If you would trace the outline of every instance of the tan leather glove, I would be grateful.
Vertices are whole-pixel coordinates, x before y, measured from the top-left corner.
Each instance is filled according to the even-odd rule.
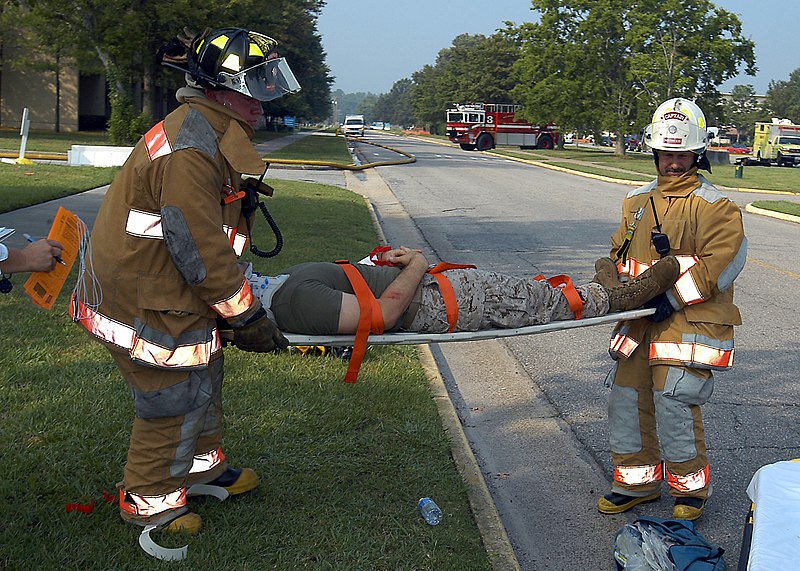
[[[266,311],[260,307],[255,313],[242,323],[233,327],[233,344],[241,350],[253,352],[270,352],[279,349],[286,349],[290,344],[277,327],[267,316]]]

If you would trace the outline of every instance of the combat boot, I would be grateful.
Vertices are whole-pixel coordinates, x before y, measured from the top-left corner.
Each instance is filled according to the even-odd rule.
[[[669,256],[660,260],[647,270],[635,278],[625,283],[607,289],[609,300],[609,313],[630,310],[638,308],[654,297],[666,291],[673,286],[680,273],[680,266],[678,260],[673,256]]]
[[[617,266],[610,258],[606,257],[598,259],[595,263],[595,267],[596,273],[591,282],[598,283],[607,289],[609,289],[620,285]]]

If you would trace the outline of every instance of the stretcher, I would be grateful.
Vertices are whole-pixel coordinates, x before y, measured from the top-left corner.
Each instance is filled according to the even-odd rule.
[[[655,313],[655,309],[649,308],[607,314],[602,316],[576,320],[554,321],[549,323],[512,329],[495,329],[470,332],[434,333],[402,332],[370,335],[366,341],[371,345],[407,345],[450,342],[474,341],[551,332],[584,327],[614,323],[621,321],[641,318]],[[310,335],[288,333],[284,335],[292,346],[326,345],[331,346],[352,346],[355,341],[355,335]]]
[[[778,462],[761,467],[755,473],[747,489],[747,493],[752,502],[745,524],[741,551],[737,571],[769,571],[797,569],[800,558],[800,460]]]

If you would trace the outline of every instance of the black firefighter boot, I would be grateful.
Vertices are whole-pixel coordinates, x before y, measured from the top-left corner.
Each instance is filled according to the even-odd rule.
[[[654,297],[668,290],[676,281],[680,272],[680,266],[678,260],[673,256],[667,256],[656,263],[643,273],[627,282],[610,288],[605,285],[609,298],[609,313],[630,310],[638,308]]]

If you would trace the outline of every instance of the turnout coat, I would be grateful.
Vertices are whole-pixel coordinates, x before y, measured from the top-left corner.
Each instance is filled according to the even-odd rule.
[[[184,88],[181,106],[157,124],[140,140],[109,189],[97,217],[91,237],[91,248],[84,257],[89,271],[97,279],[97,288],[87,288],[84,300],[74,295],[69,313],[92,334],[115,349],[128,351],[134,362],[158,368],[187,369],[204,367],[222,349],[215,321],[218,315],[232,323],[245,319],[260,307],[236,261],[250,239],[238,196],[242,173],[260,175],[266,166],[250,143],[254,130],[235,113],[203,96],[202,91]]]
[[[632,223],[635,227],[627,261],[618,263],[619,273],[637,276],[661,258],[652,243],[651,234],[659,222],[663,233],[668,236],[672,254],[679,260],[681,272],[677,282],[666,294],[675,311],[669,318],[659,323],[652,323],[645,319],[621,322],[615,327],[610,344],[612,356],[629,357],[640,343],[647,328],[652,327],[653,337],[648,351],[650,363],[683,366],[702,369],[723,370],[732,367],[734,354],[733,326],[741,324],[741,315],[733,300],[733,283],[745,264],[747,244],[739,208],[702,176],[697,175],[698,184],[659,186],[658,180],[630,192],[623,203],[623,220],[612,238],[611,257],[615,259]],[[641,209],[641,219],[636,222],[636,215]]]

